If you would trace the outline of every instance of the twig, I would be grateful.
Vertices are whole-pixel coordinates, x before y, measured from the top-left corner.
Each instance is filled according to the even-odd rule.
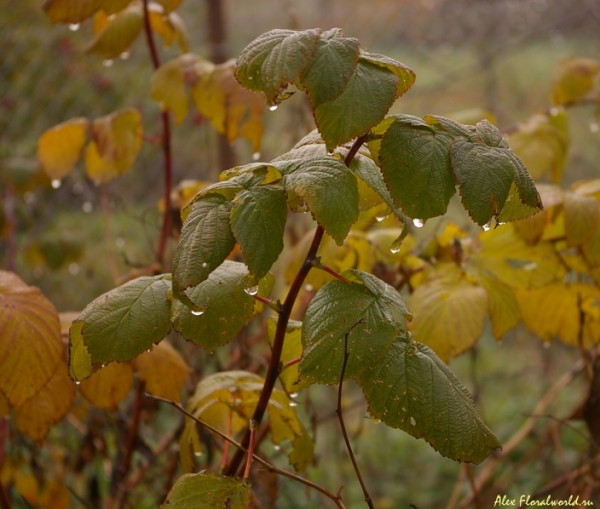
[[[277,468],[256,454],[253,454],[253,459],[266,467],[270,472],[290,478],[318,491],[332,500],[336,504],[339,509],[346,509],[339,494],[334,494],[309,480],[296,475],[290,472]],[[241,444],[188,411],[181,405],[174,401],[164,398],[146,393],[147,397],[166,403],[176,408],[188,417],[233,445],[240,449],[245,453],[249,452]]]
[[[473,472],[473,468],[471,464],[465,464],[465,471],[467,475],[468,480],[472,490],[472,494],[475,508],[478,509],[482,509],[482,505],[481,503],[479,490],[475,482],[474,474]]]
[[[267,408],[271,395],[280,372],[280,363],[287,327],[294,305],[306,278],[317,258],[317,253],[324,234],[324,229],[319,225],[316,229],[311,245],[303,263],[295,277],[279,314],[270,360],[263,388],[253,415],[252,420],[256,422],[257,426],[261,423]],[[244,454],[243,449],[239,448],[234,455],[228,467],[224,472],[225,475],[234,476],[242,462]],[[367,139],[367,134],[356,139],[344,160],[345,165],[349,166],[359,149]],[[248,428],[241,442],[244,449],[248,447],[250,440],[250,432]]]
[[[161,112],[162,127],[163,127],[161,144],[163,149],[164,159],[164,203],[163,222],[157,248],[156,257],[158,264],[163,265],[166,247],[171,228],[171,214],[172,168],[171,135],[170,117],[169,112],[166,110]],[[143,0],[144,22],[144,29],[147,43],[152,61],[155,70],[160,67],[160,61],[151,28],[148,7],[148,0]]]
[[[145,381],[137,380],[136,391],[133,403],[131,420],[127,435],[127,440],[125,446],[125,451],[122,460],[116,468],[113,477],[118,483],[117,492],[115,497],[117,509],[124,507],[128,492],[126,483],[124,481],[128,474],[131,467],[132,459],[137,444],[142,405],[145,392]]]
[[[337,279],[341,281],[346,284],[351,284],[351,282],[345,277],[336,271],[332,268],[324,264],[319,263],[321,262],[317,262],[314,264],[315,268],[316,268],[320,269],[328,273]]]
[[[246,464],[243,476],[243,479],[245,480],[249,479],[252,462],[252,459],[254,455],[254,451],[256,446],[256,423],[252,420],[249,427],[250,433],[250,437],[249,448],[248,448]]]
[[[458,477],[451,495],[449,500],[446,506],[446,509],[452,509],[454,508],[459,497],[462,489],[462,487],[466,473],[465,466],[467,464],[462,464],[459,469]]]
[[[230,442],[226,441],[223,448],[222,458],[221,465],[221,470],[224,470],[227,466],[229,455]],[[226,435],[230,437],[231,433],[233,416],[233,412],[234,411],[230,410],[228,416],[226,431]],[[232,398],[233,400],[233,395]]]
[[[337,406],[336,411],[344,440],[358,480],[362,488],[366,503],[370,509],[374,509],[373,503],[365,484],[361,474],[352,449],[343,418],[342,405],[342,398],[343,382],[349,354],[348,349],[348,337],[351,331],[364,320],[361,319],[352,325],[352,326],[345,335],[344,340],[344,358],[338,387]]]

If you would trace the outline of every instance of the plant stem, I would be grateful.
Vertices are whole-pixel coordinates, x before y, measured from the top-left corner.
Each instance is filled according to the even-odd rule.
[[[281,369],[280,363],[286,331],[295,302],[307,276],[317,258],[317,254],[324,234],[324,229],[319,225],[316,230],[310,247],[303,263],[293,281],[279,314],[270,360],[263,388],[253,415],[252,420],[259,426],[264,416],[273,390]],[[223,475],[234,476],[241,464],[245,452],[240,448],[236,452]],[[344,160],[345,165],[349,166],[361,146],[367,139],[367,134],[356,139]],[[244,449],[248,448],[250,441],[250,429],[247,429],[241,443]]]
[[[345,335],[344,340],[344,359],[340,376],[340,381],[338,387],[337,407],[336,410],[342,433],[353,467],[362,489],[367,504],[370,509],[374,509],[373,503],[365,484],[361,474],[352,449],[343,418],[342,405],[342,393],[344,376],[349,355],[348,348],[348,337],[350,333],[362,320],[362,318],[352,326]]]
[[[309,480],[296,475],[292,473],[278,468],[272,465],[254,453],[252,458],[266,467],[270,472],[290,478],[316,490],[328,497],[335,503],[339,509],[346,509],[339,494],[334,494]],[[176,402],[165,398],[146,393],[147,397],[169,404],[176,408],[188,417],[233,445],[240,449],[245,453],[249,452],[241,444],[227,435],[186,410],[183,406]]]
[[[245,480],[249,479],[253,456],[256,445],[256,423],[252,420],[249,427],[250,435],[249,447],[248,447],[246,464],[243,476],[244,481]]]
[[[337,279],[341,281],[346,284],[352,284],[349,280],[329,266],[323,264],[317,263],[314,268],[318,268],[328,273]]]
[[[169,112],[165,110],[161,113],[162,127],[162,131],[161,144],[163,149],[164,165],[164,207],[162,227],[157,247],[156,258],[157,262],[162,266],[164,263],[164,256],[171,228],[171,207],[172,173],[171,129]],[[144,22],[144,29],[147,43],[152,61],[155,70],[160,67],[160,61],[151,28],[148,7],[148,0],[143,0]]]

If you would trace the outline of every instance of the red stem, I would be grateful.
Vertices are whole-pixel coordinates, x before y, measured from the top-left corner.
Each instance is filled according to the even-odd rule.
[[[268,403],[280,372],[280,362],[287,328],[294,304],[304,284],[305,279],[313,266],[324,234],[324,229],[319,225],[316,230],[309,251],[292,284],[279,314],[270,360],[263,388],[253,415],[252,420],[258,428],[267,409]],[[241,443],[242,447],[237,450],[228,466],[223,473],[227,476],[234,476],[240,466],[245,454],[244,449],[248,449],[252,432],[248,427]],[[367,139],[367,135],[363,135],[355,141],[345,158],[344,163],[348,166],[362,145]]]
[[[339,280],[346,284],[351,284],[351,282],[346,278],[342,275],[330,267],[326,265],[321,264],[316,266],[319,268],[324,271],[330,274]]]
[[[171,202],[172,180],[172,172],[171,129],[169,112],[165,110],[161,113],[162,127],[162,145],[164,157],[164,203],[163,222],[157,248],[156,257],[157,261],[161,266],[163,265],[165,252],[171,228]],[[144,22],[144,29],[147,43],[152,61],[155,70],[160,67],[160,61],[151,28],[148,7],[148,0],[143,0]]]

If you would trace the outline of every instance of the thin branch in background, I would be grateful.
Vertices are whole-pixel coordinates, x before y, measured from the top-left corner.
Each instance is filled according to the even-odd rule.
[[[250,421],[249,430],[250,428],[250,440],[247,455],[246,465],[244,470],[243,479],[245,480],[249,479],[254,452],[256,445],[256,429],[257,423]]]
[[[132,414],[130,424],[128,430],[124,453],[120,463],[116,466],[113,478],[118,482],[115,500],[115,508],[120,509],[124,507],[128,494],[127,486],[125,480],[131,468],[133,454],[137,445],[142,406],[145,390],[145,382],[137,379],[136,390],[132,407]]]
[[[304,261],[291,285],[278,317],[277,325],[271,353],[271,357],[265,378],[265,382],[252,418],[256,422],[257,426],[261,423],[267,408],[268,403],[280,372],[280,361],[287,328],[294,305],[301,290],[308,274],[313,267],[325,230],[319,225],[316,229],[312,242]],[[368,135],[363,135],[355,140],[344,160],[344,165],[349,166],[361,147],[368,139]],[[241,447],[236,452],[224,474],[230,476],[234,476],[242,462],[244,455]],[[244,449],[248,447],[250,439],[250,432],[248,428],[241,442]]]
[[[278,468],[269,463],[254,453],[252,458],[257,461],[267,468],[271,473],[275,473],[282,476],[290,478],[318,491],[333,501],[339,509],[346,509],[339,494],[334,494],[324,488],[309,480],[296,475],[292,473]],[[243,451],[244,455],[249,451],[243,447],[241,443],[238,442],[191,413],[178,403],[168,399],[146,393],[147,397],[166,403],[177,409],[185,415],[207,429]]]
[[[342,398],[343,382],[349,354],[348,349],[348,337],[352,330],[364,320],[361,319],[355,323],[345,335],[344,340],[344,358],[338,388],[337,406],[336,411],[344,440],[358,480],[362,488],[366,503],[370,509],[374,509],[373,503],[365,484],[356,461],[348,436],[343,417],[342,406]]]
[[[471,464],[465,464],[465,471],[467,475],[468,480],[472,490],[473,501],[475,509],[482,509],[482,507],[479,490],[476,484],[473,471],[473,468]]]
[[[223,450],[221,464],[221,470],[223,470],[227,467],[229,456],[230,442],[226,441],[224,445]],[[232,424],[233,417],[233,413],[230,409],[227,422],[226,433],[227,436],[231,436]]]
[[[163,221],[156,253],[156,260],[162,267],[164,264],[164,259],[167,243],[170,235],[171,225],[171,208],[172,176],[173,170],[171,144],[171,129],[169,112],[165,110],[161,113],[162,127],[162,139],[161,144],[163,149],[164,159],[164,192],[163,196],[164,204]],[[144,22],[144,29],[147,43],[152,61],[155,70],[160,67],[160,60],[151,29],[148,6],[148,0],[143,0]]]
[[[453,490],[447,504],[445,509],[453,509],[456,505],[463,487],[464,482],[466,474],[466,470],[465,468],[466,464],[461,464],[459,470],[458,476]]]
[[[16,227],[15,204],[15,192],[13,183],[9,181],[6,184],[5,198],[4,203],[4,212],[7,230],[6,235],[7,242],[6,257],[6,270],[15,272],[16,268]]]

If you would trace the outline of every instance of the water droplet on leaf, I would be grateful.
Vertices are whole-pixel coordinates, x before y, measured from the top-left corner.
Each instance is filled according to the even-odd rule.
[[[399,242],[398,244],[395,243],[394,242],[390,248],[391,253],[393,254],[397,254],[401,250],[401,246]]]
[[[130,56],[130,52],[129,51],[125,51],[120,54],[120,58],[123,60],[127,60]]]
[[[76,386],[77,385],[80,385],[81,383],[81,381],[75,381]]]
[[[249,295],[253,296],[257,294],[258,292],[258,285],[247,288],[245,288],[244,291]]]
[[[306,284],[304,288],[306,290],[304,291],[310,292],[314,291],[314,289],[313,285],[310,284]]]
[[[487,223],[482,227],[484,231],[489,231],[491,229],[491,225],[489,222]]]
[[[113,65],[113,61],[112,59],[108,59],[103,61],[103,66],[107,67],[111,67]]]
[[[281,449],[279,445],[274,445],[273,447],[275,451],[279,451]]]
[[[271,111],[276,111],[278,107],[278,105],[274,104],[275,105],[271,105],[267,108]]]
[[[290,396],[290,398],[294,399],[298,397],[299,394],[297,393],[292,393],[288,396]]]
[[[259,160],[261,156],[260,152],[256,152],[252,154],[252,159],[253,161],[257,161]]]
[[[197,316],[202,316],[200,315],[204,314],[204,310],[192,310],[191,313],[192,315]]]
[[[381,216],[376,216],[375,218],[377,222],[381,222],[385,220],[389,215],[383,215]]]
[[[290,407],[294,407],[298,406],[298,403],[293,401],[290,401],[289,404]]]
[[[423,227],[424,223],[422,219],[418,218],[414,218],[413,221],[413,225],[418,228],[419,228]]]
[[[207,267],[207,263],[205,262],[204,262],[201,264],[202,268],[206,268]]]
[[[54,179],[51,181],[51,185],[53,189],[57,189],[60,188],[62,183],[60,179]]]
[[[74,32],[80,29],[80,23],[73,23],[68,25],[69,30],[73,31]]]

